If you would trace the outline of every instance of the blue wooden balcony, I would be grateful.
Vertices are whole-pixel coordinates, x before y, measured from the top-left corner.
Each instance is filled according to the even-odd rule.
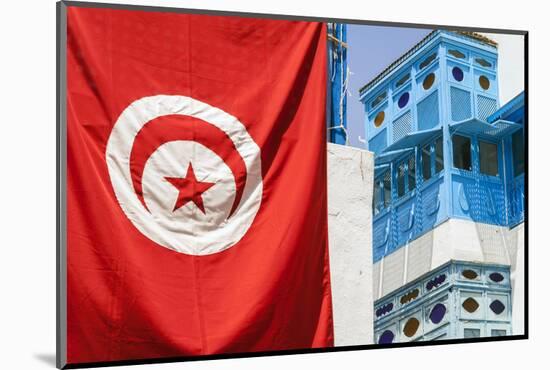
[[[443,31],[434,31],[416,46],[361,89],[361,99],[365,107],[365,129],[369,149],[375,153],[373,244],[375,261],[417,238],[451,217],[502,226],[513,226],[523,221],[523,116],[514,108],[504,106],[498,112],[497,46],[483,38]],[[519,98],[509,104],[522,106]]]

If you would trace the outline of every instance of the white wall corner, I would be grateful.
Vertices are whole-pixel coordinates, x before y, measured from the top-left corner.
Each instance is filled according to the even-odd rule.
[[[373,173],[374,160],[371,152],[350,147],[333,144],[328,144],[327,152],[328,158],[328,215],[330,264],[333,310],[335,346],[373,344],[373,293],[372,234],[372,205]]]

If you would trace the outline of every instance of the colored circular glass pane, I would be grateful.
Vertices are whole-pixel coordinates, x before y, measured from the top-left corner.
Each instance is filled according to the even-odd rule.
[[[440,303],[437,303],[432,309],[430,313],[429,318],[432,322],[432,323],[437,324],[441,322],[444,317],[446,312],[446,308],[444,304]]]
[[[400,302],[401,304],[405,304],[417,298],[420,292],[418,288],[415,289],[409,292],[401,297]]]
[[[502,313],[504,311],[505,307],[505,306],[501,301],[497,299],[492,302],[489,307],[494,313],[498,315]]]
[[[478,309],[479,305],[477,301],[474,298],[470,297],[464,301],[462,305],[465,310],[470,313],[472,313],[476,311]]]
[[[414,336],[418,329],[420,325],[420,322],[415,317],[409,319],[406,323],[403,328],[403,332],[407,337],[411,337]]]
[[[400,97],[398,101],[398,106],[399,108],[403,108],[407,105],[410,96],[408,92],[404,92]]]
[[[489,277],[492,281],[498,283],[504,280],[504,276],[501,274],[497,272],[494,272],[490,274]]]
[[[464,74],[461,68],[457,67],[453,67],[452,72],[452,74],[455,80],[460,82],[463,80],[464,76]]]
[[[375,127],[379,127],[383,124],[385,117],[385,113],[384,111],[380,111],[375,117],[374,121],[374,125]]]
[[[489,79],[485,76],[483,76],[483,75],[479,77],[479,83],[482,88],[482,89],[487,90],[490,88],[490,83]]]
[[[462,275],[466,278],[471,280],[476,279],[478,275],[477,272],[473,271],[474,270],[467,269],[462,272]]]
[[[394,338],[394,334],[392,331],[388,330],[387,330],[383,332],[379,338],[378,343],[381,344],[390,344],[393,342]]]
[[[424,89],[426,90],[430,89],[433,85],[435,81],[435,74],[433,73],[429,73],[424,79],[422,84]]]

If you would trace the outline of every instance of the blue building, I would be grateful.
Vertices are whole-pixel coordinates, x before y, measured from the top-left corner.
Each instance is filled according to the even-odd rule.
[[[501,108],[498,93],[498,51],[496,42],[476,33],[438,30],[432,32],[360,90],[360,100],[364,104],[366,135],[369,150],[375,152],[375,167],[373,213],[373,248],[375,291],[375,340],[379,343],[513,334],[512,311],[513,299],[511,275],[516,266],[519,244],[522,249],[524,206],[524,101],[523,93]]]
[[[327,117],[328,141],[333,143],[345,145],[348,141],[347,129],[347,94],[349,73],[347,57],[347,25],[339,23],[327,23],[327,27],[328,45],[327,49],[328,53],[328,78]]]

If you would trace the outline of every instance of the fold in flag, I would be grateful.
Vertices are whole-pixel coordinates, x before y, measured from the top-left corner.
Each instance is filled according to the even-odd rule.
[[[67,52],[67,358],[69,364],[79,363],[324,347],[333,346],[333,336],[327,234],[325,98],[326,94],[326,29],[323,23],[154,12],[68,7]]]

